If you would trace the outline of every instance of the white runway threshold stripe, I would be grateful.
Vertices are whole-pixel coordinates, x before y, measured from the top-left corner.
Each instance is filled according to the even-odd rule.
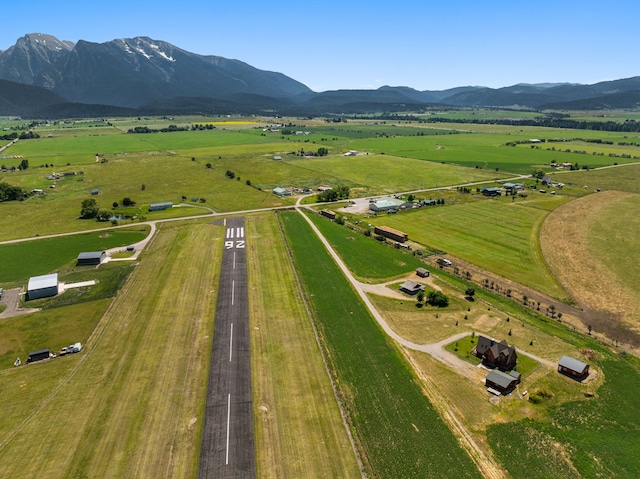
[[[244,238],[245,230],[244,232],[244,227],[239,227],[235,228],[231,227],[226,229],[226,239],[232,239],[236,238],[241,239],[239,238]]]

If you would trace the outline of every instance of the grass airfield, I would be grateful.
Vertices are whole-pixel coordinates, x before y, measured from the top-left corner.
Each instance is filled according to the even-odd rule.
[[[423,345],[446,339],[461,331],[504,338],[521,350],[554,362],[564,353],[590,362],[593,373],[588,382],[577,383],[532,360],[522,360],[523,383],[510,395],[492,403],[479,379],[466,377],[427,354],[396,346],[389,338],[368,352],[366,364],[350,364],[365,347],[334,337],[333,322],[345,322],[361,304],[349,296],[347,285],[331,292],[327,284],[341,284],[329,267],[322,268],[325,252],[314,249],[314,261],[305,267],[304,228],[282,230],[272,212],[250,215],[247,224],[258,477],[359,477],[362,466],[369,477],[441,476],[455,470],[457,477],[523,477],[522,458],[545,477],[637,477],[640,465],[631,445],[639,440],[635,401],[640,385],[640,366],[630,345],[612,342],[595,323],[592,335],[454,275],[431,267],[433,285],[451,298],[448,308],[416,307],[415,299],[369,294],[379,312],[400,336]],[[550,159],[570,158],[593,167],[615,162],[609,156],[502,146],[511,139],[562,136],[630,141],[615,133],[516,128],[494,125],[426,124],[332,124],[291,120],[313,133],[305,138],[266,134],[250,120],[212,122],[216,130],[132,135],[123,132],[145,121],[82,122],[37,127],[43,138],[21,142],[3,153],[0,164],[19,165],[18,154],[30,160],[27,171],[0,172],[0,180],[27,188],[46,188],[47,195],[22,202],[0,203],[0,241],[97,228],[102,224],[77,220],[81,202],[96,187],[101,208],[131,196],[144,220],[160,220],[222,212],[293,205],[292,198],[278,198],[269,191],[274,186],[314,187],[321,184],[345,184],[364,196],[508,178],[542,167],[569,186],[552,196],[530,191],[527,199],[488,199],[446,191],[446,206],[368,219],[347,213],[347,229],[320,218],[313,218],[355,275],[365,283],[397,282],[411,276],[421,258],[384,245],[358,232],[363,223],[385,224],[404,230],[427,251],[439,250],[564,301],[584,300],[575,284],[588,273],[572,271],[557,246],[563,240],[585,265],[608,249],[597,265],[604,283],[625,286],[628,305],[637,306],[637,285],[625,259],[637,256],[632,211],[637,202],[637,165],[578,172],[556,172],[548,166]],[[44,311],[0,321],[0,403],[8,405],[0,425],[0,476],[35,477],[49,471],[65,477],[195,477],[204,402],[223,229],[204,219],[165,222],[134,267],[121,274],[111,271],[100,296],[84,292],[66,301],[40,304]],[[11,369],[16,341],[24,351],[65,345],[77,339],[87,344],[83,353]],[[71,272],[76,243],[55,239],[61,258],[44,269]],[[584,244],[573,245],[567,226],[573,208],[588,220]],[[0,287],[16,286],[32,273],[2,262]],[[590,300],[614,315],[623,298],[610,298],[611,285],[593,293]],[[35,272],[44,262],[20,244],[0,246],[0,255],[25,254]],[[163,201],[183,202],[194,205],[151,214],[144,210],[149,203]],[[52,190],[44,177],[51,172],[83,171],[82,177],[63,177]],[[411,389],[391,407],[388,402],[400,388],[391,385],[410,377]],[[640,319],[628,306],[621,325],[634,331]],[[374,319],[358,312],[361,329],[377,335]],[[329,157],[303,158],[298,152],[329,147]],[[467,339],[447,347],[468,362]],[[469,285],[476,287],[476,300],[470,304],[463,295]],[[637,146],[614,147],[633,157]],[[179,124],[206,122],[204,118],[178,119]],[[351,148],[369,155],[342,157]],[[167,126],[168,122],[153,118],[148,125]],[[399,369],[385,370],[377,365],[391,362]],[[370,365],[368,373],[356,373],[357,367]],[[429,429],[442,438],[435,446]],[[51,440],[32,442],[44,433]],[[605,233],[614,224],[615,238]],[[398,413],[404,420],[384,419]],[[474,133],[456,132],[463,125]],[[583,148],[577,139],[570,148]]]

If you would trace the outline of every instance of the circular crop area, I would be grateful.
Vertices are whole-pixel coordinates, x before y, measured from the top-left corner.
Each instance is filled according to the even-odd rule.
[[[541,246],[546,261],[562,285],[583,308],[592,310],[585,320],[596,330],[607,333],[618,329],[619,324],[640,333],[640,271],[637,267],[640,244],[640,218],[635,212],[640,211],[640,195],[611,191],[607,191],[584,197],[560,206],[546,218],[541,230]]]

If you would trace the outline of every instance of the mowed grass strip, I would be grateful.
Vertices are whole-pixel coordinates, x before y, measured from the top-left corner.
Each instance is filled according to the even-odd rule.
[[[212,333],[222,228],[200,224],[179,228],[167,225],[158,233],[143,261],[136,269],[125,287],[103,319],[83,352],[70,357],[11,370],[11,375],[3,377],[3,391],[20,388],[23,381],[37,371],[47,371],[37,388],[44,391],[37,403],[18,404],[14,414],[17,425],[0,438],[0,476],[29,478],[55,474],[67,477],[182,477],[196,477]],[[66,364],[75,363],[68,375],[61,375],[59,369]],[[3,404],[13,401],[10,397],[4,397]],[[20,417],[30,419],[20,425]],[[45,435],[45,440],[32,440]]]
[[[246,224],[250,289],[250,313],[252,329],[252,368],[258,478],[332,477],[353,478],[361,477],[356,457],[349,439],[302,297],[275,215],[248,216]]]
[[[303,218],[298,213],[286,213],[281,215],[296,265],[313,309],[350,422],[369,477],[449,477],[454,470],[456,477],[480,477],[479,472],[422,392],[418,381],[396,347],[382,332]]]

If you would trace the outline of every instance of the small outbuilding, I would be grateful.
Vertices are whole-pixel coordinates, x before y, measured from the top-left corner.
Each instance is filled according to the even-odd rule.
[[[329,210],[325,209],[320,211],[321,215],[333,220],[335,220],[336,216],[336,212],[332,210]]]
[[[420,267],[416,269],[416,274],[419,276],[424,278],[429,277],[430,274],[428,270],[424,268]]]
[[[77,266],[88,265],[98,265],[105,261],[107,257],[106,251],[98,251],[96,252],[83,252],[78,255],[77,260]]]
[[[519,374],[514,375],[508,374],[498,370],[493,370],[485,377],[485,384],[489,391],[496,395],[495,390],[498,394],[502,394],[506,395],[512,391],[520,381]]]
[[[558,364],[558,372],[580,381],[587,377],[589,373],[589,365],[583,362],[571,357],[564,355],[560,360]]]
[[[396,241],[400,243],[403,243],[408,240],[408,235],[401,231],[385,226],[374,226],[374,234],[382,236]]]
[[[49,349],[42,349],[36,351],[30,352],[28,358],[27,363],[30,363],[43,360],[45,359],[49,359],[51,357],[51,353]]]
[[[90,192],[91,195],[94,196],[99,194],[99,189],[92,189]]]
[[[57,272],[52,274],[33,277],[29,279],[27,290],[27,296],[29,300],[31,300],[58,295],[58,276]]]
[[[425,287],[425,286],[419,283],[410,280],[406,280],[400,287],[400,290],[408,294],[413,295],[419,293],[420,291],[424,291]]]

